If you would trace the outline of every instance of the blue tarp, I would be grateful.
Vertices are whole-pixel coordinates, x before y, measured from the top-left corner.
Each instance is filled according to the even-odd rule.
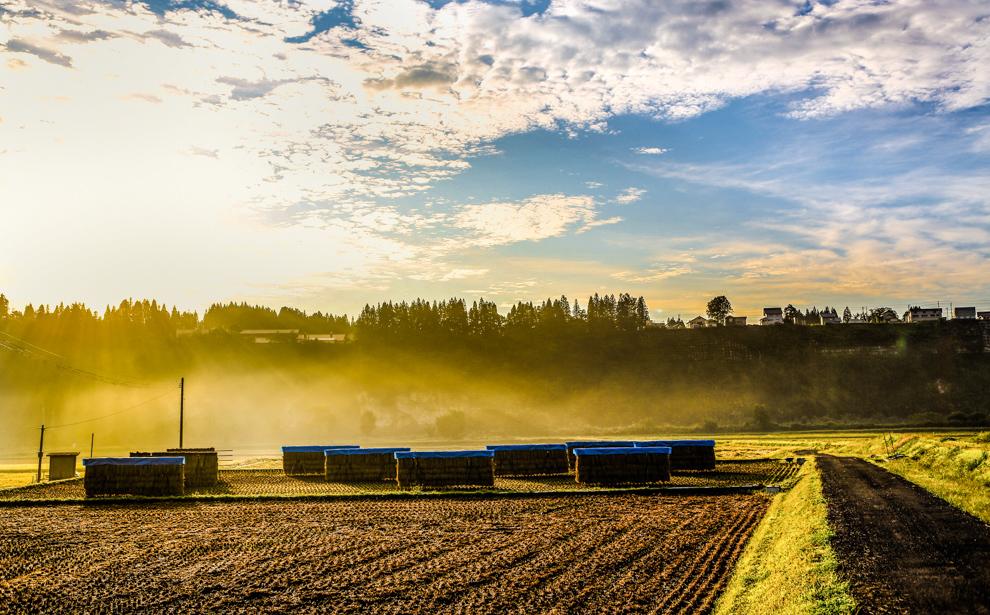
[[[486,446],[486,450],[499,451],[542,451],[563,450],[567,450],[567,446],[564,444],[518,444],[514,445],[490,445]]]
[[[455,458],[478,457],[494,457],[494,451],[488,450],[467,450],[465,451],[416,451],[398,452],[394,453],[395,459],[410,458]]]
[[[322,446],[282,446],[282,453],[320,453],[327,450],[348,449],[356,449],[361,448],[357,445],[326,445]]]
[[[565,443],[568,448],[585,448],[612,447],[632,447],[636,444],[632,441],[571,441]]]
[[[715,440],[656,440],[654,441],[644,441],[635,443],[635,447],[666,446],[670,447],[685,446],[715,447]]]
[[[608,455],[654,454],[671,454],[671,447],[640,447],[636,448],[626,447],[612,447],[610,448],[577,448],[573,450],[575,456]]]
[[[83,467],[102,465],[185,465],[185,457],[125,457],[123,458],[91,458],[83,460]]]
[[[397,448],[373,448],[333,449],[328,449],[324,450],[324,456],[331,456],[359,455],[368,454],[389,454],[397,452],[411,451],[409,447],[399,447]]]

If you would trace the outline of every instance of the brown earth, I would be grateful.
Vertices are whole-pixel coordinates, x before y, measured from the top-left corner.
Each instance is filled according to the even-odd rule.
[[[705,496],[589,496],[577,498],[487,499],[463,500],[440,498],[388,501],[268,502],[34,507],[5,509],[0,519],[0,611],[27,612],[140,611],[144,612],[251,611],[416,613],[589,612],[706,612],[720,594],[747,539],[770,502],[764,495]]]
[[[990,526],[947,503],[908,481],[861,459],[821,456],[818,461],[830,524],[834,531],[832,543],[841,564],[841,572],[850,581],[851,591],[862,613],[990,613]]]

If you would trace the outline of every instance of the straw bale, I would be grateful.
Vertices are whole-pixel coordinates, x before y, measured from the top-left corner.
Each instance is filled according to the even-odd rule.
[[[393,452],[367,453],[357,455],[338,455],[325,457],[325,477],[328,482],[371,482],[391,480],[396,480],[396,462]]]
[[[171,495],[184,495],[184,465],[174,464],[170,465],[94,465],[85,467],[84,486],[87,497],[118,495],[169,496]]]
[[[434,487],[473,486],[494,487],[494,469],[492,457],[419,458],[397,458],[397,481],[400,488],[407,489],[413,486]]]
[[[582,484],[614,485],[623,484],[643,484],[670,480],[670,455],[664,454],[641,453],[632,455],[584,455],[576,457],[576,482]]]
[[[567,451],[563,449],[549,450],[503,450],[495,449],[494,454],[494,472],[496,476],[524,476],[566,474],[569,468]]]
[[[303,475],[321,475],[325,473],[325,457],[323,451],[313,452],[298,452],[288,451],[283,453],[283,469],[285,474],[294,476]]]

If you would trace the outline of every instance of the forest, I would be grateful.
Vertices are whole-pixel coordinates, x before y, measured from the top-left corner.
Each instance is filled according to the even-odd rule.
[[[566,297],[514,304],[503,316],[490,300],[392,301],[367,306],[355,317],[236,303],[214,304],[202,315],[181,311],[154,300],[127,300],[98,312],[80,304],[12,308],[5,297],[0,298],[0,400],[9,429],[0,438],[0,448],[28,446],[27,434],[41,423],[77,423],[143,404],[118,416],[92,423],[112,440],[152,439],[172,426],[179,376],[189,382],[188,405],[192,423],[211,433],[224,433],[231,446],[266,446],[272,437],[286,443],[312,433],[336,434],[375,442],[414,438],[458,439],[566,435],[825,428],[886,425],[980,425],[987,424],[990,356],[986,323],[870,324],[825,326],[721,327],[692,330],[652,323],[644,298],[623,294],[590,297],[583,305]],[[260,343],[242,330],[285,329],[308,333],[346,333],[346,343]],[[66,437],[68,446],[83,438],[83,424]]]

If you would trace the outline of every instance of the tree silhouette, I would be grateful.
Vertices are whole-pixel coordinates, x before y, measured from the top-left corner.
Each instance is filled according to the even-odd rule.
[[[708,302],[706,311],[709,318],[716,321],[719,325],[723,325],[726,317],[732,312],[732,305],[725,295],[721,295],[715,297]]]

